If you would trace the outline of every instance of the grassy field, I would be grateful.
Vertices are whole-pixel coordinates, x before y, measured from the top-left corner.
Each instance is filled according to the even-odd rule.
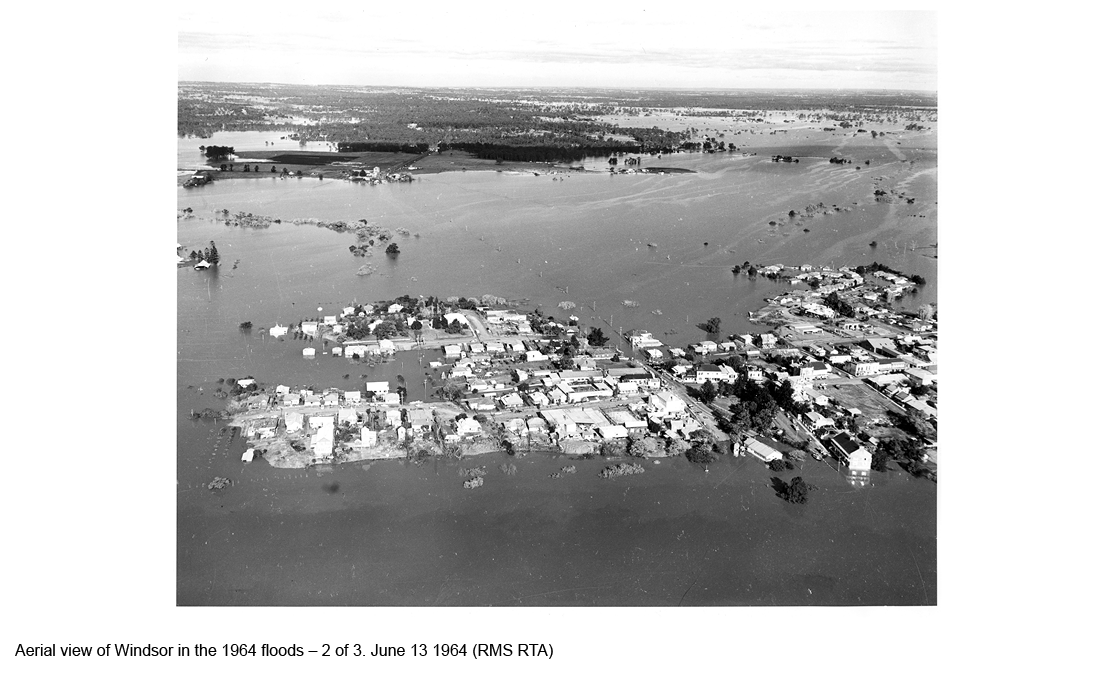
[[[858,408],[863,414],[864,421],[876,418],[886,419],[887,407],[876,392],[872,391],[867,385],[851,385],[829,386],[823,391],[828,397],[846,406]]]

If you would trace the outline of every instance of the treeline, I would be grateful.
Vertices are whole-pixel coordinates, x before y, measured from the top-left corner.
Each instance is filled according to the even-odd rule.
[[[392,152],[397,153],[420,154],[425,153],[429,151],[430,145],[424,142],[407,144],[387,142],[377,142],[343,141],[338,143],[338,151],[343,152]]]
[[[562,163],[582,161],[588,157],[607,157],[617,152],[630,152],[639,151],[637,147],[630,144],[610,143],[598,145],[516,145],[485,143],[452,143],[449,148],[471,153],[480,159],[533,162],[555,162]]]

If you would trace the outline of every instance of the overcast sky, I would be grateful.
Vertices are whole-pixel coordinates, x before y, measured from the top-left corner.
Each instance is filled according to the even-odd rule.
[[[456,3],[451,10],[421,3],[336,5],[314,10],[314,5],[181,3],[178,27],[178,80],[413,86],[749,88],[860,88],[937,90],[937,15],[933,12],[895,11],[828,11],[766,12],[707,3],[674,3],[671,10],[627,8],[616,2],[516,3],[499,10],[490,3]]]

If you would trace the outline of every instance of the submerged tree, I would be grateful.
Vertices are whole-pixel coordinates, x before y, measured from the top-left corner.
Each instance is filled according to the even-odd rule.
[[[717,317],[712,317],[707,322],[699,323],[696,326],[706,332],[712,334],[718,334],[720,331],[721,318]]]

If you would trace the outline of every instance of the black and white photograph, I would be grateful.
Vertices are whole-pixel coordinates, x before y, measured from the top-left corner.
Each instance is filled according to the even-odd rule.
[[[179,12],[177,95],[177,601],[179,605],[574,606],[936,605],[937,601],[937,177],[936,14],[924,11],[730,12],[719,27],[701,17],[637,16],[618,33],[609,21],[566,17],[492,40],[475,40],[487,19],[469,15],[452,35],[387,31],[407,10],[337,8],[292,25],[245,9],[226,13],[186,4]]]

